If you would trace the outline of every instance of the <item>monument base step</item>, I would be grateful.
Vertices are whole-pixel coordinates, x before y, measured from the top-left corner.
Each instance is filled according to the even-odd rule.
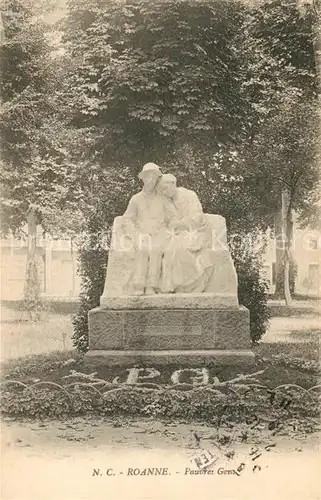
[[[208,350],[113,350],[89,350],[85,356],[85,364],[89,365],[93,364],[94,366],[101,365],[113,366],[116,365],[124,366],[153,365],[167,365],[176,364],[179,366],[206,366],[215,365],[219,366],[224,365],[254,366],[255,358],[254,353],[250,350],[230,350],[226,349],[222,350]]]
[[[135,296],[131,295],[117,296],[102,296],[100,300],[100,306],[106,309],[114,310],[131,309],[161,309],[165,310],[172,309],[204,309],[227,308],[239,308],[237,294],[227,293],[201,293],[195,294],[174,293],[172,294],[162,294]]]

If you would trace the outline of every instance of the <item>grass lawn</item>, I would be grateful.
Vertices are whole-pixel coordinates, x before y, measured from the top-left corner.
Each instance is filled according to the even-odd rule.
[[[256,356],[256,364],[244,374],[265,371],[256,377],[263,383],[272,388],[282,384],[297,384],[307,388],[318,384],[320,380],[319,371],[319,345],[315,342],[311,341],[297,344],[279,343],[261,343],[253,348]],[[93,370],[86,365],[82,356],[74,350],[62,352],[58,351],[47,354],[41,354],[10,360],[2,364],[1,376],[2,380],[13,379],[28,383],[39,381],[49,381],[61,384],[69,382],[65,377],[70,375],[71,371],[75,371],[89,375]],[[111,383],[118,377],[117,383],[126,383],[128,372],[127,368],[116,366],[111,367],[105,366],[98,366],[95,370],[97,378],[105,380]],[[214,365],[209,367],[210,376],[222,382],[235,378],[240,374],[240,367],[234,366],[226,366],[218,367]],[[184,368],[176,365],[160,366],[154,365],[152,366],[160,372],[159,376],[150,381],[159,384],[171,384],[170,376],[175,370]],[[188,383],[188,372],[184,379],[184,374],[180,379],[182,383]],[[139,367],[144,365],[134,364]],[[199,368],[198,364],[193,368]]]
[[[19,358],[31,355],[44,354],[48,354],[53,351],[64,351],[72,349],[72,328],[71,315],[58,314],[54,313],[47,314],[42,321],[36,322],[27,321],[26,315],[16,310],[10,309],[6,307],[2,307],[1,314],[1,361]]]

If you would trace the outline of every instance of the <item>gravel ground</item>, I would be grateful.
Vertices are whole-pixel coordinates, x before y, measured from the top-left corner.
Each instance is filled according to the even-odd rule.
[[[212,499],[216,498],[237,499],[248,499],[269,498],[298,500],[320,498],[318,479],[320,471],[320,435],[291,438],[267,435],[252,435],[250,443],[233,443],[228,450],[236,452],[230,460],[217,450],[216,430],[205,425],[168,424],[142,420],[122,422],[78,418],[65,422],[3,422],[2,438],[2,493],[2,499],[31,500],[134,499]],[[198,470],[194,460],[204,452],[219,457],[211,467],[212,474],[192,474],[186,470]],[[163,468],[167,474],[155,477],[138,475],[134,477],[129,469],[141,469],[153,467]],[[240,475],[221,471],[236,471],[242,462],[245,466]],[[93,469],[99,469],[98,476],[93,476]],[[194,437],[197,433],[199,448]],[[254,450],[260,451],[251,455]],[[220,433],[228,432],[223,429]],[[258,453],[262,454],[256,459]]]

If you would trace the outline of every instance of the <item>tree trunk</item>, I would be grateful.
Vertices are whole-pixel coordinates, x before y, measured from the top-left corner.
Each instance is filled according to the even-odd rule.
[[[319,89],[319,98],[320,100],[321,81],[320,83],[321,69],[321,22],[320,15],[321,11],[320,6],[320,2],[316,0],[314,0],[313,3],[314,7],[316,10],[318,15],[317,17],[317,21],[315,26],[316,34],[314,44],[314,51],[315,59],[316,71],[319,78],[318,77]]]
[[[283,229],[283,233],[285,237],[284,242],[284,293],[285,301],[287,306],[291,305],[292,299],[290,289],[290,271],[291,251],[293,231],[292,211],[290,202],[289,198],[289,194],[287,190],[283,189],[282,194],[282,213]]]
[[[76,292],[75,293],[76,288],[76,268],[75,255],[74,248],[73,239],[72,236],[70,240],[71,248],[72,267],[72,285],[71,296],[75,298]]]
[[[52,266],[52,240],[47,233],[45,233],[44,244],[44,279],[45,277],[44,290],[46,295],[50,295],[51,291]]]
[[[276,248],[275,253],[276,264],[275,265],[275,296],[279,299],[283,298],[284,294],[283,281],[282,274],[283,276],[284,262],[284,245],[282,229],[283,229],[282,222],[282,215],[281,210],[275,217],[274,221],[275,241]]]
[[[28,248],[27,255],[26,274],[24,290],[24,304],[26,309],[29,313],[31,319],[36,319],[39,317],[40,293],[40,286],[36,253],[37,239],[37,218],[33,210],[30,210],[27,217],[28,229]]]
[[[0,11],[0,46],[2,46],[5,42],[6,39],[5,34],[4,26],[2,17],[2,13]]]
[[[290,305],[292,300],[291,295],[290,280],[292,257],[291,252],[293,237],[293,230],[292,209],[288,191],[284,188],[281,195],[281,210],[275,218],[276,259],[276,281],[275,294],[278,299],[284,298],[287,305]]]
[[[316,71],[318,78],[317,77],[318,87],[318,99],[319,123],[319,134],[321,131],[321,80],[320,82],[321,74],[321,12],[320,1],[314,0],[314,6],[317,12],[317,20],[315,28],[316,31],[315,36],[314,49],[315,61]]]
[[[286,252],[285,251],[284,270],[284,294],[286,305],[289,306],[291,305],[292,301],[289,282],[290,274],[290,262]]]

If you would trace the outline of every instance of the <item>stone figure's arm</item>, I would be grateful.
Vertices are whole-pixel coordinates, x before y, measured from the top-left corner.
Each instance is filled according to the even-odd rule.
[[[168,199],[163,198],[163,202],[165,219],[166,226],[170,229],[175,229],[179,226],[180,219],[178,215],[177,210],[171,201],[167,200]]]
[[[127,208],[123,216],[124,217],[131,219],[133,222],[136,221],[138,213],[136,200],[134,195],[130,200],[128,204]]]
[[[130,200],[126,210],[122,217],[122,223],[124,230],[128,232],[132,232],[134,229],[137,221],[138,215],[138,210],[136,201],[134,197],[133,196]]]
[[[180,229],[186,229],[186,224],[184,223],[182,219],[175,218],[175,219],[170,220],[168,224],[169,229],[179,230]]]

